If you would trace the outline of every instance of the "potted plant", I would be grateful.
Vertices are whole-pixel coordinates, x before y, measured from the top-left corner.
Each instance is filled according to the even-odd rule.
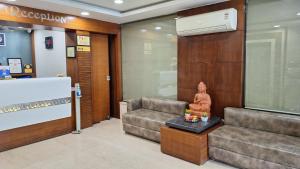
[[[201,120],[204,122],[207,122],[208,120],[208,113],[207,112],[203,112],[201,116]]]

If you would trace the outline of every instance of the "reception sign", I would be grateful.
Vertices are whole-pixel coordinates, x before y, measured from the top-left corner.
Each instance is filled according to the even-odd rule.
[[[32,8],[8,4],[0,2],[0,21],[6,21],[30,24],[44,25],[64,28],[77,30],[88,31],[103,33],[115,34],[119,33],[120,28],[118,24],[111,23],[97,20],[79,17],[66,14]]]
[[[28,18],[37,20],[43,23],[45,21],[53,22],[57,22],[63,24],[64,24],[68,22],[68,18],[67,17],[52,13],[44,11],[38,11],[22,8],[21,8],[17,6],[12,6],[4,5],[0,4],[2,6],[1,15],[9,15],[15,17],[24,18]]]

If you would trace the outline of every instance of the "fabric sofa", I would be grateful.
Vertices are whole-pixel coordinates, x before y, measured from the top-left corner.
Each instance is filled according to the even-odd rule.
[[[245,109],[233,108],[225,108],[224,116],[225,120],[225,125],[215,130],[209,134],[209,154],[210,158],[227,163],[239,168],[254,169],[289,169],[300,168],[300,117],[298,116],[280,114],[261,111],[257,111]]]
[[[184,114],[184,111],[187,105],[187,102],[169,100],[165,100],[150,98],[143,97],[138,99],[127,100],[127,113],[123,114],[122,116],[123,130],[127,133],[142,137],[153,141],[160,142],[160,127],[165,124],[165,122],[172,119]]]

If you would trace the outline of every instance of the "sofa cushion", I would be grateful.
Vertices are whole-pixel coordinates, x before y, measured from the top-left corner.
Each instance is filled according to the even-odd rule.
[[[250,157],[245,155],[243,155],[229,151],[226,150],[213,147],[210,146],[209,149],[209,156],[211,159],[221,161],[232,166],[240,168],[253,169],[295,169],[297,168],[289,167],[285,166],[280,164],[267,161]]]
[[[300,137],[300,118],[299,116],[289,115],[259,111],[237,108],[225,108],[224,116],[226,125],[230,125],[261,130],[270,132],[274,133],[283,134],[287,135]]]
[[[236,153],[248,156],[255,158],[280,164],[285,166],[299,168],[300,166],[300,138],[284,135],[266,132],[262,131],[226,125],[215,130],[209,134],[209,146],[215,147]]]
[[[142,97],[142,106],[144,109],[148,109],[152,110],[157,111],[168,113],[170,113],[179,115],[183,115],[187,105],[187,103],[182,101],[166,100],[151,98]]]
[[[128,124],[123,123],[123,128],[126,133],[129,133],[133,135],[143,137],[143,138],[151,140],[156,142],[160,142],[160,132],[156,131],[143,128],[135,126]]]
[[[140,109],[133,111],[123,114],[122,119],[124,124],[129,124],[147,129],[158,131],[160,131],[160,126],[164,125],[166,121],[170,120],[174,118],[178,117],[178,115],[155,111],[147,109]]]

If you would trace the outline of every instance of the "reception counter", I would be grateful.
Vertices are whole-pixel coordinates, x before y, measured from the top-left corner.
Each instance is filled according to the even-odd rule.
[[[1,95],[0,104],[0,131],[3,131],[17,128],[41,123],[65,118],[71,117],[71,78],[65,77],[59,77],[57,78],[44,78],[28,79],[10,80],[6,80],[0,81],[0,91]]]

